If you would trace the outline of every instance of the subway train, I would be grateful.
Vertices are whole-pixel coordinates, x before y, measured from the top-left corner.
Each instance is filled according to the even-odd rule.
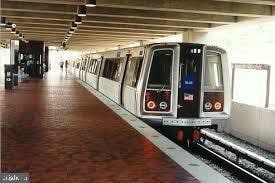
[[[213,128],[222,132],[230,116],[231,94],[229,68],[226,51],[218,47],[210,46],[204,44],[186,43],[160,43],[139,47],[116,50],[93,54],[84,55],[78,60],[71,61],[70,68],[71,73],[91,86],[133,114],[149,123],[162,125],[163,128],[172,129],[177,140],[198,140],[200,136],[199,130],[203,128]]]

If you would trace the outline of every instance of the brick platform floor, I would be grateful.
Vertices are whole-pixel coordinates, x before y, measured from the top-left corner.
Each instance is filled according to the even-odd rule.
[[[199,182],[179,166],[121,119],[95,97],[75,81],[71,77],[59,74],[51,74],[40,80],[33,80],[27,83],[20,84],[19,88],[11,92],[4,91],[2,84],[0,91],[0,100],[1,142],[1,168],[2,172],[29,172],[32,183],[70,182],[68,183],[97,182],[150,182],[154,183],[161,182],[165,183],[170,182]]]

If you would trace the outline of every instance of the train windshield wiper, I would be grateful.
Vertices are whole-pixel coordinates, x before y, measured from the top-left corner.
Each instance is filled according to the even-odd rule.
[[[162,86],[163,87],[156,91],[159,92],[163,91],[166,85],[165,84]]]

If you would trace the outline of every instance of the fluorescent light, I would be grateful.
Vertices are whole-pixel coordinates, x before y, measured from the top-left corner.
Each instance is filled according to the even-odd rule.
[[[14,28],[12,28],[11,31],[11,33],[16,33],[16,29]]]
[[[75,29],[70,28],[69,32],[70,34],[74,33]]]
[[[14,23],[8,22],[6,25],[12,28],[16,28],[16,24]]]
[[[7,25],[6,24],[6,18],[5,17],[1,17],[1,21],[0,25],[3,26]]]
[[[74,19],[74,23],[77,24],[82,24],[82,18],[79,16],[75,15]]]
[[[95,7],[96,5],[96,0],[86,0],[86,6],[89,7]]]
[[[13,28],[9,25],[6,25],[5,28],[7,30],[11,30]]]
[[[77,23],[76,25],[73,21],[71,27],[73,29],[77,29]]]
[[[77,10],[78,16],[82,16],[80,17],[86,16],[87,11],[86,10],[86,6],[84,5],[79,5]]]

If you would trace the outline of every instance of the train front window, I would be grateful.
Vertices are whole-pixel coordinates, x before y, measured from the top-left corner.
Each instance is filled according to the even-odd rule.
[[[208,51],[206,55],[205,65],[204,80],[204,85],[206,90],[223,90],[223,84],[222,69],[221,54],[214,52],[212,52]]]
[[[151,65],[149,78],[148,83],[148,88],[159,89],[170,89],[171,87],[171,82],[172,78],[171,73],[173,57],[173,51],[171,50],[155,50],[153,54],[152,64]]]

